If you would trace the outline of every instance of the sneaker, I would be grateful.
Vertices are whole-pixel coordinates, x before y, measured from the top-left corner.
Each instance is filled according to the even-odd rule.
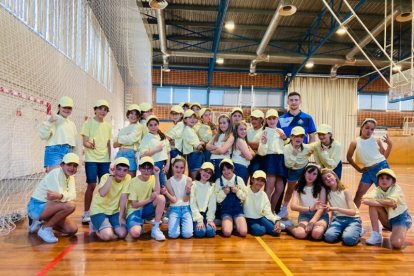
[[[160,229],[158,228],[160,227],[153,227],[151,231],[151,237],[158,241],[164,241],[166,239],[164,235]]]
[[[56,243],[58,240],[54,234],[52,228],[50,227],[41,227],[38,231],[38,233],[37,233],[40,238],[47,243]]]
[[[31,234],[36,232],[37,231],[38,231],[42,224],[42,222],[38,220],[34,220],[29,217],[29,221],[28,232]]]
[[[85,225],[89,224],[90,220],[90,218],[89,211],[86,212],[86,210],[82,216],[82,224]]]
[[[369,245],[373,245],[382,243],[382,239],[383,239],[381,234],[379,232],[373,231],[372,230],[371,236],[366,240],[366,244]]]
[[[278,214],[279,217],[282,218],[287,218],[288,216],[288,208],[287,206],[283,206]]]
[[[168,224],[168,220],[169,220],[167,216],[166,216],[162,218],[162,223],[164,224]]]
[[[282,231],[286,230],[287,227],[291,227],[294,226],[293,222],[289,220],[285,220],[280,222],[280,226]]]
[[[146,224],[154,224],[155,220],[156,219],[150,219],[152,220],[145,219],[144,222]]]

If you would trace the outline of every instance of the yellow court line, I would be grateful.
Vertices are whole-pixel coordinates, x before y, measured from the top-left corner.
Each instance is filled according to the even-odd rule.
[[[285,275],[292,276],[294,275],[287,267],[277,256],[270,248],[260,237],[256,237],[257,241],[260,243],[267,253],[271,256],[274,261],[282,270],[285,274]]]

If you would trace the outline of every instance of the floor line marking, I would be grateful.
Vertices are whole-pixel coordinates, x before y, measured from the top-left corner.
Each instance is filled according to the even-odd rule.
[[[281,270],[286,274],[284,275],[293,276],[293,274],[287,267],[277,256],[270,248],[260,237],[256,237],[256,239],[261,245],[265,250],[271,257],[274,261],[281,269]]]
[[[56,265],[61,260],[75,247],[77,243],[72,243],[67,247],[58,255],[50,262],[40,271],[35,275],[40,276],[46,275],[46,273]]]

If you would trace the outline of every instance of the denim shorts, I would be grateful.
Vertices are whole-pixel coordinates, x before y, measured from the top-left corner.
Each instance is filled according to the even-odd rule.
[[[116,213],[111,215],[107,215],[103,213],[96,214],[91,216],[90,218],[94,228],[100,231],[106,228],[115,228],[113,229],[120,227],[119,216],[119,212]]]
[[[234,163],[235,168],[234,173],[238,176],[242,178],[245,183],[245,185],[248,185],[247,181],[248,181],[249,174],[248,167],[238,163]]]
[[[136,155],[136,151],[130,149],[128,150],[119,150],[115,158],[122,157],[124,157],[128,159],[130,165],[129,167],[129,171],[136,171],[137,169]]]
[[[298,223],[304,222],[308,222],[312,219],[316,212],[317,211],[307,211],[305,212],[299,212],[298,221]],[[329,226],[329,216],[327,212],[324,212],[320,218],[318,219],[320,220],[324,220]]]
[[[268,154],[262,158],[262,167],[266,174],[268,174],[276,176],[285,177],[286,175],[286,170],[284,162],[284,155],[282,154]]]
[[[154,165],[160,169],[159,178],[160,182],[160,186],[163,187],[166,185],[167,178],[163,170],[165,166],[166,162],[166,160],[162,160],[154,163]]]
[[[305,168],[306,167],[299,169],[288,169],[287,176],[288,183],[289,182],[297,182],[299,179],[301,175]]]
[[[204,156],[203,152],[197,151],[196,151],[187,155],[187,161],[189,173],[190,172],[198,171],[201,167],[204,161]]]
[[[72,152],[72,146],[71,146],[67,144],[66,144],[61,145],[45,146],[44,163],[44,167],[56,166],[61,164],[64,156],[68,153]]]
[[[389,168],[389,166],[386,160],[385,160],[381,162],[368,169],[367,171],[362,174],[360,182],[366,184],[370,185],[374,182],[375,186],[379,186],[378,185],[376,174],[381,170],[387,168]]]
[[[151,219],[155,217],[155,209],[152,202],[150,202],[143,207],[131,213],[127,218],[127,227],[128,231],[134,226],[141,225],[141,227],[144,223],[144,219]]]
[[[179,155],[181,156],[183,155],[182,152],[175,148],[170,151],[170,155],[171,159],[174,158]]]
[[[29,217],[34,220],[39,220],[46,206],[47,202],[44,202],[31,197],[29,202],[27,206],[27,212]]]
[[[214,166],[214,179],[219,179],[221,177],[222,173],[220,169],[220,162],[224,159],[211,159],[210,161]]]
[[[393,218],[389,219],[389,224],[391,227],[391,229],[398,226],[407,228],[407,229],[411,228],[412,223],[412,219],[409,213],[408,214],[408,210],[405,210],[403,213]]]
[[[86,181],[88,184],[95,183],[99,183],[101,178],[104,174],[109,173],[110,162],[101,162],[103,163],[97,162],[85,162]]]

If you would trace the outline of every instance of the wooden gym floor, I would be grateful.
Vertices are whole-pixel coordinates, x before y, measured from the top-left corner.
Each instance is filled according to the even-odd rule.
[[[368,274],[383,275],[387,274],[410,275],[414,272],[414,228],[409,229],[405,249],[391,251],[388,238],[391,232],[383,232],[384,242],[382,246],[366,246],[364,240],[370,236],[370,225],[366,206],[360,208],[364,227],[367,231],[358,245],[354,247],[346,247],[339,244],[328,244],[324,242],[297,240],[284,233],[278,238],[267,236],[256,238],[250,235],[246,238],[236,237],[224,238],[219,235],[212,239],[169,240],[162,242],[151,240],[149,233],[149,225],[146,225],[146,232],[141,240],[134,241],[130,239],[111,242],[101,242],[89,234],[88,227],[80,225],[80,218],[83,208],[83,197],[80,192],[78,199],[78,207],[72,218],[78,222],[80,229],[75,238],[60,237],[58,244],[43,244],[36,234],[28,235],[27,230],[27,220],[17,225],[16,229],[8,236],[0,237],[0,275],[7,275],[118,275],[137,275],[178,274],[217,275],[227,273],[234,275],[247,274],[291,275],[326,274]],[[414,174],[414,164],[403,166],[392,166],[398,177],[397,181],[404,190],[411,214],[414,214],[414,189],[411,184]],[[352,168],[346,165],[344,169],[344,181],[354,193],[360,177]],[[292,217],[296,219],[297,214],[291,213]],[[162,230],[167,230],[165,224]]]

